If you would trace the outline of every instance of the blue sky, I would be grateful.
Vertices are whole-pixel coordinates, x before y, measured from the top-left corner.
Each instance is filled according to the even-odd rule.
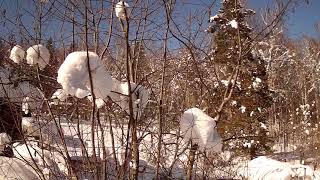
[[[320,0],[310,0],[309,4],[305,3],[305,0],[298,0],[301,2],[295,9],[295,11],[290,12],[286,20],[286,24],[288,28],[289,37],[294,38],[298,38],[304,35],[306,35],[317,38],[320,38],[320,31],[315,28],[315,23],[320,23]],[[32,0],[0,0],[0,10],[7,9],[7,15],[12,18],[15,22],[16,12],[18,6],[25,10],[32,9],[33,4]],[[199,8],[200,6],[204,7],[214,1],[212,0],[201,0],[197,1],[193,0],[175,0],[178,2],[188,2],[191,6],[187,6],[186,13],[189,9],[191,11],[197,7]],[[251,8],[256,10],[258,12],[260,8],[265,8],[267,5],[272,6],[274,0],[248,0],[248,4]],[[56,28],[50,28],[45,30],[48,34],[58,34],[59,30]],[[30,30],[33,28],[31,24],[32,24],[32,17],[27,17],[28,15],[24,14],[24,18],[29,19],[24,22],[28,22]],[[217,12],[219,5],[218,5],[220,0],[217,0],[218,3],[216,3],[213,9],[213,14]],[[5,28],[1,30],[1,34],[5,33],[10,32],[11,28]]]
[[[308,5],[304,0],[300,0],[301,3],[296,7],[294,11],[289,12],[286,23],[288,30],[289,36],[292,38],[298,38],[304,35],[306,35],[317,38],[320,38],[320,30],[316,30],[315,25],[316,23],[320,23],[320,0],[309,0],[309,1]],[[257,10],[266,7],[266,5],[268,5],[272,4],[272,0],[249,0],[249,5],[253,7],[253,8]]]

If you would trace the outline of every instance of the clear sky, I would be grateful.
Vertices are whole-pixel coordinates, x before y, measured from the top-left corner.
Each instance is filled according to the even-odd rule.
[[[320,24],[320,4],[320,0],[308,0],[310,3],[306,3],[307,0],[296,0],[300,2],[298,6],[295,9],[295,11],[291,11],[288,16],[286,20],[286,24],[288,28],[289,37],[294,38],[298,38],[304,35],[306,35],[317,38],[320,38],[320,25],[318,30],[316,30],[315,25],[316,23]],[[5,8],[7,11],[7,16],[12,18],[12,21],[15,21],[17,14],[16,8],[19,6],[23,9],[28,10],[32,9],[32,0],[0,0],[0,7],[1,13]],[[258,12],[260,8],[264,8],[267,6],[272,6],[275,0],[247,0],[250,7]],[[191,5],[187,7],[186,11],[191,10],[196,7],[207,5],[213,2],[213,0],[175,0],[178,2],[187,2]],[[32,29],[32,18],[25,13],[22,17],[27,19],[23,22],[29,22],[26,24],[30,24],[30,29]],[[57,28],[50,28],[45,30],[49,34],[54,34],[58,33]],[[219,0],[217,2],[213,9],[212,13],[216,13],[219,7]],[[1,34],[10,32],[10,28],[6,28],[1,30]],[[133,0],[126,0],[130,2]],[[108,0],[105,2],[109,2]],[[0,22],[3,23],[3,21]]]
[[[288,15],[286,24],[288,28],[288,32],[290,37],[293,38],[297,38],[302,36],[303,35],[307,35],[313,37],[320,38],[320,26],[317,31],[314,24],[318,23],[320,25],[320,0],[309,0],[309,4],[308,2],[307,4],[305,0],[299,0],[300,4],[296,7],[294,11],[289,12],[289,15]],[[272,0],[249,0],[249,5],[253,7],[251,8],[257,9],[257,10],[265,7],[272,4]]]

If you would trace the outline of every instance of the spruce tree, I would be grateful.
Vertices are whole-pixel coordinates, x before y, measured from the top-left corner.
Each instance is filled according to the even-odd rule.
[[[211,25],[209,28],[209,32],[213,33],[214,41],[213,48],[209,64],[214,67],[217,71],[214,83],[215,92],[214,99],[215,102],[221,102],[224,96],[224,93],[228,87],[230,88],[232,83],[235,83],[232,96],[224,108],[218,126],[219,130],[227,140],[225,144],[225,148],[231,150],[231,149],[249,153],[253,159],[257,153],[266,152],[269,148],[266,125],[268,114],[268,109],[271,105],[272,101],[271,97],[271,93],[268,89],[266,68],[265,63],[261,58],[254,56],[251,52],[252,40],[251,36],[252,30],[246,22],[246,18],[254,13],[252,10],[243,8],[239,0],[222,0],[222,7],[217,15],[210,18]],[[237,78],[233,77],[233,81],[229,83],[228,79],[235,73],[237,67],[239,71]]]

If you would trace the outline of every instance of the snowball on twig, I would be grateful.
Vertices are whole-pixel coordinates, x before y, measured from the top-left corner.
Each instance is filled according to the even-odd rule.
[[[128,17],[128,10],[129,6],[126,2],[122,1],[121,1],[117,3],[115,8],[116,16],[121,19],[124,20],[126,19],[126,14]]]
[[[15,63],[20,64],[25,57],[25,52],[21,46],[19,45],[15,45],[12,49],[10,53],[10,59],[14,61]]]
[[[40,69],[42,70],[47,66],[45,65],[49,64],[50,58],[50,54],[48,49],[44,46],[40,44],[36,45],[35,45],[29,48],[28,47],[26,59],[27,60],[27,64],[31,65],[35,65],[38,64]]]

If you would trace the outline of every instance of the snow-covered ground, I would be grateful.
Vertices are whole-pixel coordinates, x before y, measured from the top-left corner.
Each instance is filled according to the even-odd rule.
[[[0,179],[14,179],[13,177],[26,180],[31,179],[36,179],[40,176],[50,179],[64,179],[73,175],[68,170],[66,160],[66,153],[64,150],[64,143],[66,144],[67,153],[75,163],[79,163],[87,156],[92,158],[93,154],[93,147],[91,129],[91,123],[87,121],[81,121],[79,125],[75,122],[69,122],[64,118],[60,118],[60,124],[65,142],[62,142],[57,129],[53,122],[47,123],[41,121],[42,134],[52,135],[52,140],[48,141],[44,137],[43,144],[31,137],[25,144],[21,142],[13,144],[15,158],[0,157],[0,162]],[[230,160],[230,152],[222,152],[219,156],[222,161],[228,162],[233,161],[227,166],[222,167],[210,165],[213,170],[209,178],[226,177],[256,179],[287,179],[293,177],[307,177],[313,179],[319,179],[319,174],[313,171],[309,166],[297,165],[281,162],[265,157],[260,157],[251,161],[245,159],[237,158]],[[173,179],[185,179],[186,166],[188,161],[187,156],[189,152],[186,149],[187,145],[182,138],[177,138],[176,132],[171,132],[163,136],[163,148],[162,153],[164,170],[162,173],[168,174],[171,170]],[[140,164],[139,169],[140,175],[140,179],[153,179],[155,172],[155,168],[157,145],[156,129],[148,129],[148,131],[139,130],[139,136],[142,140],[140,143]],[[110,132],[110,127],[107,121],[101,119],[103,132],[97,124],[94,128],[94,137],[96,157],[101,160],[105,159],[108,161],[109,179],[115,179],[115,163],[113,159],[113,155],[112,140]],[[123,162],[125,146],[123,141],[128,127],[114,124],[112,126],[114,138],[114,147],[116,154],[118,163]],[[204,161],[199,158],[194,167],[194,172],[201,175],[202,171],[206,166],[201,163]],[[92,179],[90,172],[81,172],[77,175],[82,179]],[[104,155],[102,146],[103,138],[106,149],[106,154]],[[86,151],[83,151],[85,147]]]

